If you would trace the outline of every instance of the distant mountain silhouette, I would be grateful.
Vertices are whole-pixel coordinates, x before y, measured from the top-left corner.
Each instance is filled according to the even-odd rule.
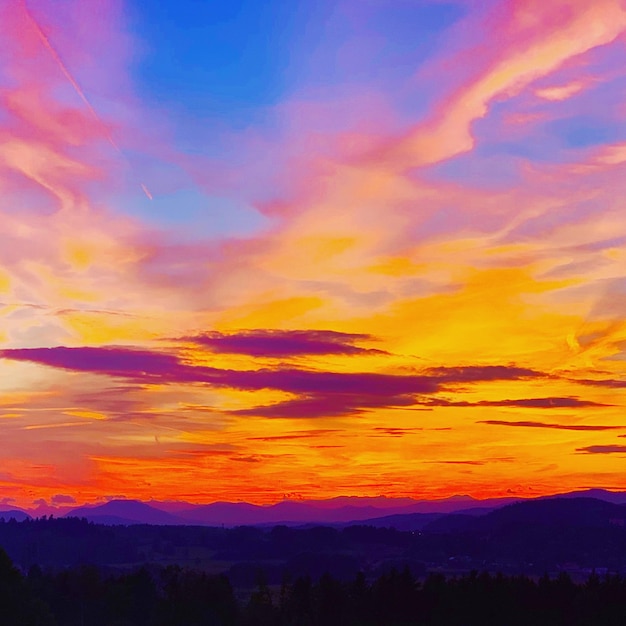
[[[218,502],[200,505],[177,501],[159,502],[154,500],[147,503],[130,500],[113,500],[103,505],[78,507],[65,515],[83,517],[106,524],[202,525],[231,527],[246,525],[283,525],[323,524],[344,525],[351,523],[367,524],[377,527],[391,527],[401,530],[420,530],[432,523],[432,532],[446,532],[448,528],[458,530],[465,524],[472,526],[472,518],[489,515],[493,511],[512,504],[532,502],[543,503],[558,500],[572,500],[593,498],[608,504],[626,504],[626,492],[615,492],[599,489],[587,490],[525,500],[514,496],[481,500],[465,495],[436,500],[416,500],[408,498],[364,497],[340,497],[324,500],[287,500],[271,505],[260,506],[244,502]],[[462,518],[446,521],[442,516],[453,514],[463,514]]]
[[[565,497],[561,498],[540,499],[514,503],[480,516],[472,516],[464,514],[454,514],[443,516],[422,527],[425,532],[440,533],[477,533],[509,531],[519,528],[538,527],[563,529],[570,528],[603,528],[626,525],[626,505],[619,505],[593,498]]]
[[[561,494],[554,496],[546,496],[540,499],[568,498],[566,499],[577,498],[592,498],[616,504],[626,504],[626,492],[615,492],[602,489],[587,489]]]
[[[371,506],[341,506],[334,508],[326,506],[319,506],[315,503],[285,501],[269,506],[257,506],[244,503],[217,503],[198,506],[186,511],[179,511],[178,515],[186,520],[206,524],[231,526],[236,525],[315,523],[332,523],[356,521],[376,517],[390,510],[389,508],[382,509]],[[404,506],[392,509],[393,512],[407,508]]]
[[[610,522],[618,525],[620,519],[626,516],[626,503],[622,507],[621,502],[626,502],[626,494],[616,493],[599,490],[588,491],[523,501],[519,501],[497,506],[498,500],[482,501],[494,503],[491,507],[486,506],[465,508],[448,513],[402,513],[361,520],[357,523],[380,528],[391,528],[401,531],[425,531],[431,533],[449,533],[464,532],[497,527],[508,524],[532,524],[570,526],[606,526]],[[609,498],[617,504],[589,496],[579,496],[578,493],[591,493]]]
[[[391,498],[372,498],[344,497],[327,500],[305,501],[285,501],[269,506],[261,506],[244,503],[233,503],[221,502],[191,507],[187,510],[177,510],[177,516],[191,523],[232,526],[240,525],[297,524],[317,523],[324,524],[338,524],[352,522],[372,523],[372,525],[387,525],[373,521],[389,515],[446,513],[475,508],[479,505],[487,505],[489,509],[518,501],[518,498],[500,498],[482,501],[466,496],[455,496],[450,498],[439,500],[413,500],[406,498],[395,500]],[[420,526],[417,517],[414,522]]]
[[[164,511],[155,508],[143,502],[132,500],[112,500],[104,504],[92,507],[82,507],[74,509],[65,515],[65,517],[83,517],[94,522],[108,525],[121,524],[127,525],[132,524],[179,525],[188,523],[188,522]]]
[[[145,503],[156,509],[170,513],[176,515],[181,511],[188,510],[193,507],[198,505],[184,501],[177,500],[177,501],[168,500],[167,501],[150,500]]]
[[[400,531],[418,531],[426,528],[434,532],[451,532],[457,528],[464,527],[468,520],[489,513],[498,507],[475,507],[461,510],[461,512],[443,513],[403,513],[362,520],[359,524],[381,528],[391,528]],[[349,524],[341,524],[345,526]]]
[[[437,513],[407,513],[403,514],[396,514],[356,521],[354,520],[350,522],[340,524],[339,527],[345,527],[351,525],[357,525],[371,526],[375,528],[392,528],[399,531],[419,531],[431,523],[441,518],[447,518],[451,514]]]
[[[4,519],[5,521],[9,521],[10,519],[14,519],[19,522],[23,521],[27,519],[31,519],[30,515],[24,511],[17,509],[12,509],[10,510],[0,511],[0,519]]]
[[[492,508],[517,500],[509,498],[502,498],[485,501],[476,500],[468,496],[457,496],[447,499],[430,501],[409,499],[341,497],[327,500],[299,501],[286,500],[272,505],[263,506],[242,502],[218,502],[205,505],[192,505],[182,502],[146,503],[133,500],[113,500],[102,505],[78,507],[66,513],[65,517],[82,517],[104,524],[208,525],[213,526],[267,525],[282,524],[290,525],[313,524],[346,524],[352,522],[366,522],[376,526],[385,526],[392,522],[408,529],[421,528],[423,524],[434,519],[433,514],[438,515],[459,510],[473,510],[477,504],[489,504]],[[378,518],[410,514],[419,516],[404,525],[401,519],[377,521]]]
[[[41,518],[20,523],[0,523],[0,544],[24,569],[35,563],[57,567],[70,563],[96,563],[113,567],[131,562],[172,563],[178,559],[211,567],[218,562],[237,580],[253,585],[260,566],[266,568],[271,584],[280,584],[286,571],[317,571],[315,564],[325,567],[331,562],[338,572],[357,567],[379,572],[404,562],[419,571],[434,569],[449,572],[459,572],[485,569],[493,572],[526,573],[539,576],[546,572],[572,571],[581,576],[595,568],[626,574],[626,506],[591,498],[566,497],[522,501],[485,512],[484,507],[475,507],[452,513],[416,513],[384,515],[372,519],[338,523],[310,522],[292,526],[268,523],[269,528],[250,525],[233,528],[210,528],[137,501],[113,501],[99,506],[78,508],[67,518]],[[311,513],[304,502],[295,507],[257,507],[253,505],[220,503],[208,507],[211,514],[257,516],[258,508],[273,515]],[[342,507],[322,510],[330,516],[368,512],[374,507]]]
[[[566,498],[543,499],[517,503],[496,510],[480,518],[472,520],[470,524],[479,529],[496,529],[512,525],[531,525],[556,526],[561,528],[570,527],[606,527],[613,523],[626,522],[626,507],[594,498],[580,497]]]

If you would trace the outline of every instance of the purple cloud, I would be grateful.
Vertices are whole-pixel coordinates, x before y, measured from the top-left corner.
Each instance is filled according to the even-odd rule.
[[[626,428],[626,426],[589,425],[571,425],[539,422],[535,421],[516,421],[494,420],[482,420],[475,423],[502,426],[540,428],[579,431],[603,431],[621,429]]]
[[[543,373],[535,370],[513,366],[488,366],[443,367],[430,368],[427,372],[442,381],[456,383],[463,383],[502,380],[516,380],[532,378],[543,378],[547,376]]]
[[[114,377],[124,377],[142,380],[162,377],[177,371],[183,367],[176,356],[168,354],[134,349],[101,347],[81,347],[77,348],[59,347],[44,348],[7,349],[0,351],[0,357],[13,360],[28,361],[72,371],[97,373],[104,374]]]
[[[230,370],[201,366],[188,365],[174,355],[170,354],[123,348],[98,348],[86,347],[78,348],[56,347],[47,348],[11,349],[0,351],[0,356],[4,358],[37,363],[74,371],[88,372],[126,378],[139,382],[167,384],[172,383],[203,383],[247,390],[274,389],[292,393],[313,394],[356,394],[370,396],[395,396],[409,394],[431,393],[437,390],[438,382],[429,376],[365,373],[343,373],[314,371],[291,368],[248,370]]]
[[[489,400],[475,402],[461,401],[452,401],[436,398],[422,400],[418,403],[427,406],[452,407],[509,407],[532,408],[567,408],[601,406],[609,406],[591,401],[583,400],[573,397],[546,397],[544,398],[516,399],[510,399],[495,401],[487,401]]]
[[[592,379],[571,379],[571,382],[573,382],[584,385],[611,388],[626,388],[626,380],[608,379],[600,379],[596,380]]]
[[[273,389],[299,396],[281,403],[236,411],[234,414],[283,418],[351,415],[370,408],[407,408],[413,405],[463,407],[505,406],[551,408],[599,406],[595,403],[574,398],[540,398],[513,400],[470,402],[423,397],[441,390],[442,384],[515,379],[544,376],[535,370],[506,366],[475,366],[459,368],[433,368],[423,375],[418,374],[406,375],[364,372],[348,373],[298,369],[293,367],[262,368],[257,370],[230,370],[186,363],[177,354],[121,347],[56,347],[50,348],[7,349],[0,352],[2,358],[32,362],[77,372],[86,372],[127,379],[136,384],[207,384],[251,391]],[[328,344],[345,345],[346,334],[311,330],[306,336],[279,335],[284,350],[289,345],[292,351],[310,349],[312,345]],[[273,338],[273,331],[268,335],[254,334],[252,344],[258,347]],[[238,335],[238,340],[247,340],[245,335]],[[346,335],[353,339],[361,335]]]
[[[362,394],[352,394],[332,393],[294,399],[270,405],[259,406],[232,412],[237,415],[278,418],[309,418],[342,416],[355,414],[370,408],[400,407],[413,405],[415,401],[412,395],[377,395],[369,396],[366,389]]]
[[[353,344],[360,341],[371,340],[371,336],[363,334],[351,334],[325,330],[273,330],[260,329],[227,334],[216,332],[211,332],[188,338],[195,343],[207,347],[213,351],[220,353],[243,354],[255,357],[262,357],[285,358],[307,355],[355,355],[369,353],[385,353],[380,350],[362,348]]]
[[[66,504],[72,504],[76,503],[75,498],[69,495],[60,494],[52,495],[51,502],[53,505]]]
[[[576,449],[576,452],[590,454],[607,454],[622,453],[626,453],[626,445],[592,445],[590,446],[582,447]]]

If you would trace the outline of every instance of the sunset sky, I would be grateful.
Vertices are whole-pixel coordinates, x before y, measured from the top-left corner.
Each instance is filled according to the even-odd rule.
[[[0,0],[0,505],[96,503],[114,497],[163,500],[276,502],[285,498],[328,498],[341,495],[437,498],[456,494],[533,496],[589,487],[626,488],[626,5],[623,0],[160,0]]]

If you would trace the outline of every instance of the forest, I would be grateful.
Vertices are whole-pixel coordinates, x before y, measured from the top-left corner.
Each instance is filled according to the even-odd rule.
[[[391,571],[369,581],[361,572],[350,581],[341,581],[326,573],[316,579],[306,576],[285,580],[277,587],[267,585],[261,570],[254,590],[243,596],[237,594],[224,574],[214,575],[180,566],[142,567],[123,573],[107,573],[95,566],[85,565],[46,571],[36,564],[24,573],[14,566],[7,554],[0,548],[0,622],[5,626],[451,626],[507,625],[512,626],[620,626],[626,623],[626,578],[616,575],[599,576],[593,572],[584,583],[575,584],[566,573],[536,578],[473,572],[456,578],[434,573],[418,579],[408,569]]]

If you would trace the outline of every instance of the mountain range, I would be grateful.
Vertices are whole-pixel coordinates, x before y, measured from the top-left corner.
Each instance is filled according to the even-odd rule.
[[[613,504],[626,504],[626,492],[617,492],[599,489],[591,489],[532,499],[510,497],[479,500],[465,495],[436,500],[418,500],[409,498],[365,497],[341,497],[325,500],[294,501],[288,500],[265,506],[241,502],[217,502],[209,504],[193,504],[178,501],[174,502],[123,500],[112,500],[103,504],[60,509],[56,516],[85,518],[96,523],[111,525],[149,524],[154,525],[199,525],[232,527],[246,525],[286,525],[331,524],[341,526],[356,522],[379,527],[393,527],[399,530],[419,530],[430,524],[432,530],[450,528],[462,528],[477,523],[477,519],[492,511],[514,503],[531,501],[540,502],[556,498],[567,499],[590,498]],[[42,515],[39,509],[28,511],[14,508],[0,512],[0,518],[21,520]]]

